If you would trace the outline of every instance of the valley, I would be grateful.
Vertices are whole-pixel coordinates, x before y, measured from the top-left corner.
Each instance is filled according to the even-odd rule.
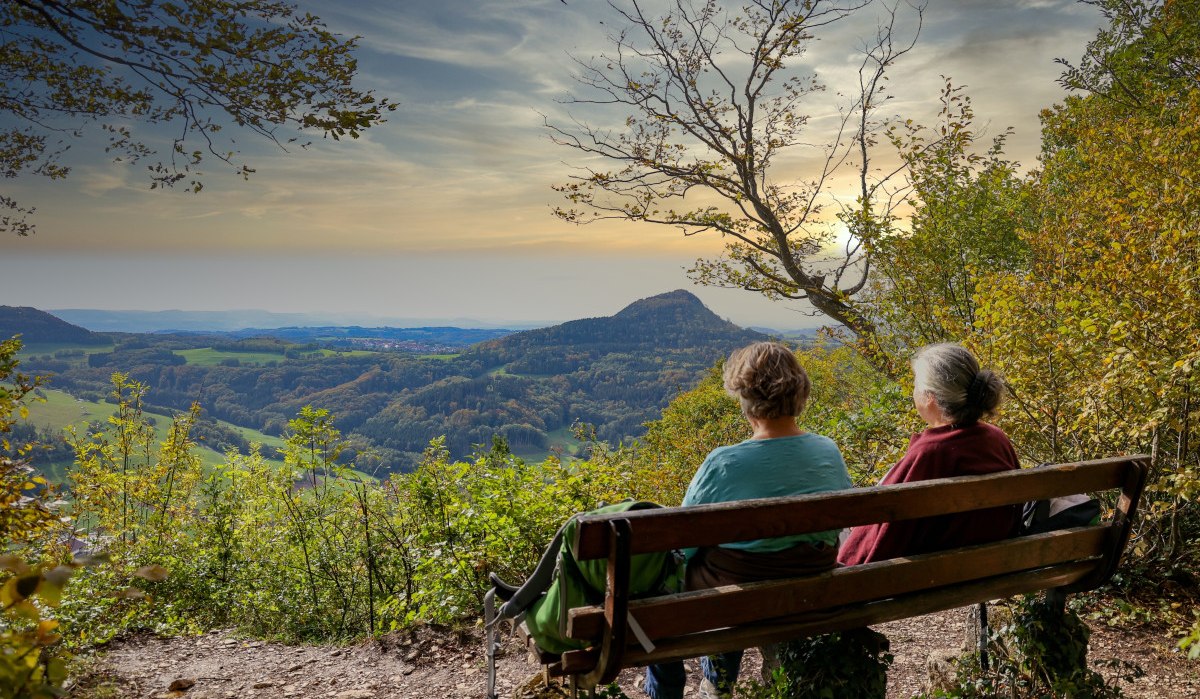
[[[350,444],[343,459],[370,473],[405,472],[414,468],[432,439],[443,437],[453,458],[463,458],[501,438],[520,457],[539,461],[552,454],[569,457],[586,451],[574,432],[586,424],[598,439],[614,444],[637,439],[672,397],[693,387],[706,371],[736,347],[767,336],[721,320],[688,291],[676,291],[636,301],[614,316],[584,319],[522,332],[449,328],[290,328],[220,333],[94,333],[22,311],[28,343],[20,356],[24,372],[47,376],[47,402],[31,413],[28,423],[49,438],[69,426],[104,418],[111,376],[118,372],[147,386],[146,408],[161,425],[196,401],[201,405],[207,458],[215,460],[229,447],[245,453],[253,441],[263,445],[270,459],[301,407],[327,409]],[[60,449],[39,464],[50,475],[59,474],[68,455]]]
[[[36,392],[35,399],[28,406],[28,415],[22,422],[34,428],[43,436],[66,435],[71,429],[83,436],[93,423],[105,423],[114,410],[114,405],[110,402],[77,398],[59,390],[43,389]],[[239,434],[245,442],[202,436],[198,440],[198,454],[206,470],[225,461],[225,451],[230,448],[248,449],[248,444],[260,444],[269,462],[281,464],[276,452],[284,447],[284,441],[280,436],[266,434],[251,428],[237,426],[227,422],[208,418],[202,423],[201,432],[211,436],[215,431],[203,429],[210,424],[216,426],[218,435],[222,432]],[[62,482],[68,469],[74,461],[74,453],[68,448],[53,448],[48,450],[32,452],[31,461],[53,482]],[[146,411],[144,415],[153,422],[156,444],[165,441],[172,417],[164,412]],[[40,441],[46,444],[52,441],[44,437]]]

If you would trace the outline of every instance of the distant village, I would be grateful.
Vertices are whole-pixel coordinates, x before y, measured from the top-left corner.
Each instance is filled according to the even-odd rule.
[[[464,348],[460,345],[447,344],[416,340],[404,340],[380,338],[348,338],[337,343],[338,348],[348,346],[353,349],[377,351],[398,351],[433,354],[457,354]]]

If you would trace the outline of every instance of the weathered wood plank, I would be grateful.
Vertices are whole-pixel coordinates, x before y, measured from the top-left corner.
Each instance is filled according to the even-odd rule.
[[[602,609],[606,630],[598,646],[600,651],[595,668],[579,678],[583,686],[590,687],[613,682],[623,665],[628,627],[626,623],[629,600],[629,581],[631,560],[629,548],[631,526],[627,519],[621,518],[610,520],[612,546],[608,556],[607,573],[607,593]]]
[[[1062,590],[1063,594],[1093,589],[1108,580],[1115,572],[1124,554],[1132,529],[1138,504],[1144,489],[1150,468],[1150,457],[1134,457],[1127,471],[1111,524],[1113,531],[1109,544],[1109,550],[1105,557],[1105,565],[1100,567],[1088,577]]]
[[[823,609],[870,602],[924,590],[1085,559],[1099,560],[1104,554],[1111,534],[1110,527],[1100,526],[1057,531],[961,549],[839,568],[814,576],[732,585],[629,602],[628,610],[652,640],[728,626],[736,626]],[[604,607],[583,607],[570,610],[567,631],[569,637],[580,639],[599,639],[606,629]]]
[[[1127,481],[1132,463],[1143,456],[1107,459],[981,476],[952,478],[800,496],[743,501],[682,508],[667,508],[619,513],[633,524],[631,550],[633,554],[837,529],[871,523],[927,517],[1019,503],[1070,494],[1094,492],[1122,487]],[[608,515],[581,516],[573,549],[578,560],[602,559],[608,555]]]

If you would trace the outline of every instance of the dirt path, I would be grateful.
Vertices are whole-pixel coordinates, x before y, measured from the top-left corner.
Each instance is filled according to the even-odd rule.
[[[222,631],[195,637],[156,638],[145,636],[117,641],[93,656],[90,674],[72,689],[72,697],[220,699],[258,696],[264,699],[432,699],[483,698],[486,679],[483,645],[477,634],[461,634],[439,629],[427,628],[351,647],[295,646],[238,639]],[[1091,644],[1091,662],[1117,659],[1137,663],[1146,677],[1120,684],[1127,696],[1137,698],[1170,698],[1200,697],[1200,662],[1188,662],[1180,653],[1171,651],[1173,638],[1148,628],[1118,630],[1095,626]],[[878,628],[890,638],[896,661],[889,675],[889,699],[908,698],[923,685],[929,654],[959,642],[962,612],[948,612],[896,622]],[[499,696],[508,697],[538,670],[515,640],[510,640],[499,663]],[[640,698],[641,673],[627,670],[619,680],[630,697]],[[747,654],[745,674],[757,667],[757,657]],[[689,696],[694,696],[697,673],[691,666]]]

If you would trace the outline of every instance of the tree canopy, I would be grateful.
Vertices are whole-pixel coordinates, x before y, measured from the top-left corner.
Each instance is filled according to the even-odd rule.
[[[1082,0],[1098,8],[1108,23],[1088,45],[1083,57],[1075,64],[1062,58],[1058,61],[1066,67],[1060,82],[1064,87],[1083,91],[1125,109],[1154,108],[1155,95],[1184,92],[1195,88],[1200,71],[1200,3],[1187,0]]]
[[[945,129],[963,135],[910,157],[904,137],[899,141],[913,180],[911,229],[885,241],[876,259],[879,284],[872,289],[871,310],[886,350],[898,356],[925,342],[957,339],[975,351],[985,365],[1003,374],[1011,396],[998,420],[1026,462],[1062,462],[1130,452],[1150,454],[1151,481],[1144,496],[1130,579],[1196,570],[1200,491],[1200,442],[1193,433],[1200,422],[1200,338],[1200,191],[1196,186],[1200,156],[1200,0],[1105,0],[1096,3],[1108,21],[1077,63],[1067,62],[1062,82],[1078,91],[1043,113],[1041,168],[1020,177],[995,141],[985,154],[971,155],[969,108],[950,109]],[[1191,653],[1200,656],[1200,624],[1190,635]]]
[[[332,34],[320,19],[282,0],[190,0],[186,3],[156,0],[11,0],[0,4],[0,166],[5,179],[31,174],[60,179],[70,173],[59,157],[94,122],[107,132],[107,150],[117,161],[155,161],[147,166],[152,187],[183,185],[194,192],[202,188],[199,165],[211,156],[246,178],[254,169],[240,161],[236,144],[225,128],[253,133],[283,147],[308,133],[334,138],[357,137],[363,129],[379,124],[395,104],[352,85],[358,64],[353,56],[356,40]],[[0,230],[25,235],[33,230],[29,210],[9,196],[0,193]],[[135,132],[134,124],[162,124],[172,129],[162,155],[148,137]]]
[[[1033,183],[1018,174],[1018,164],[1005,158],[1003,149],[1009,130],[995,136],[985,148],[974,126],[974,112],[968,94],[947,80],[943,91],[940,121],[933,129],[907,122],[889,134],[907,168],[909,213],[904,225],[877,240],[873,258],[873,277],[860,304],[876,329],[873,338],[875,353],[886,358],[891,366],[900,366],[919,347],[931,343],[958,340],[970,334],[977,320],[979,273],[1026,269],[1029,248],[1019,232],[1037,229],[1039,204]]]

